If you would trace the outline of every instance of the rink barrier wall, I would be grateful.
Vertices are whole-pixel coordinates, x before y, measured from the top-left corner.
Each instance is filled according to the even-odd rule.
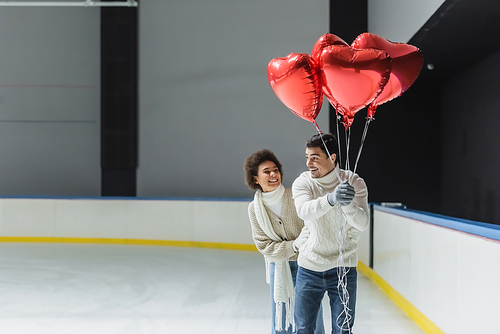
[[[500,273],[498,266],[492,266],[500,256],[500,228],[483,223],[472,222],[410,210],[405,210],[373,205],[372,223],[369,230],[362,233],[358,244],[359,270],[373,281],[428,334],[459,334],[473,332],[491,332],[491,328],[500,328],[500,323],[495,313],[496,307],[493,301],[500,299],[498,284]],[[207,199],[84,198],[0,198],[0,242],[40,242],[95,243],[210,248],[255,251],[246,209],[251,200]],[[484,305],[480,308],[476,306],[478,296],[490,296],[481,301]],[[481,282],[476,281],[480,273]]]
[[[366,276],[380,288],[395,304],[427,334],[443,334],[445,333],[412,304],[394,289],[372,269],[361,261],[358,261],[357,270]]]
[[[223,248],[239,246],[234,245],[254,245],[247,213],[247,208],[250,200],[171,199],[89,198],[0,198],[0,237],[35,238],[60,238],[52,241],[76,238],[84,238],[86,243],[95,240],[115,242],[111,239],[124,240],[139,240],[138,243],[149,244],[168,242],[172,245],[190,243],[199,247],[209,246]]]
[[[373,208],[373,270],[376,275],[374,281],[398,304],[398,299],[404,300],[398,305],[423,329],[419,313],[430,321],[436,328],[431,325],[426,329],[426,333],[466,334],[471,333],[496,333],[500,327],[497,302],[500,298],[500,266],[495,265],[500,257],[500,225],[471,221],[413,210],[387,207],[375,204]],[[412,306],[419,312],[413,316]],[[393,296],[395,290],[398,294]]]
[[[87,243],[118,243],[188,247],[204,247],[228,249],[255,250],[247,211],[248,205],[253,199],[173,198],[154,198],[104,197],[100,198],[16,197],[0,198],[0,241],[9,242],[64,242]],[[369,253],[370,233],[362,232],[358,245],[358,255],[360,260],[369,263]]]

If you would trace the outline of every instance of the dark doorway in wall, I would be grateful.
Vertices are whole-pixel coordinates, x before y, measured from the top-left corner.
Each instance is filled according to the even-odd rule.
[[[138,77],[137,73],[138,53],[138,7],[102,7],[101,12],[101,192],[102,196],[136,196],[136,172],[138,164],[138,92]]]

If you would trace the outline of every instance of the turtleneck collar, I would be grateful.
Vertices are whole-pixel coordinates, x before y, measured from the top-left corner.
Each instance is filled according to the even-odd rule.
[[[326,189],[330,189],[334,188],[340,183],[338,174],[339,176],[340,169],[337,165],[331,172],[324,176],[320,178],[313,178],[313,181],[318,184],[321,188]]]
[[[276,189],[270,192],[262,192],[262,200],[265,205],[269,206],[277,203],[280,202],[285,191],[285,188],[281,183],[280,186]]]

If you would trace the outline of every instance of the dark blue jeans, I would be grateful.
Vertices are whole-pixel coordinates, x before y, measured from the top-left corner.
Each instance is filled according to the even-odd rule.
[[[279,332],[275,331],[275,317],[276,309],[274,299],[274,285],[275,263],[269,263],[270,277],[270,281],[272,312],[272,334],[292,334],[292,326]],[[316,327],[315,334],[325,334],[323,319],[323,313],[321,307],[318,313],[317,311],[317,315],[315,323]],[[298,268],[297,261],[289,261],[293,282],[295,287]],[[285,308],[283,305],[283,312],[282,325],[285,329]]]
[[[301,334],[310,334],[314,333],[316,317],[325,293],[327,291],[330,301],[332,325],[332,333],[339,334],[352,333],[352,327],[354,323],[357,283],[357,274],[356,267],[348,268],[347,279],[348,305],[350,318],[345,324],[346,315],[344,311],[344,307],[340,298],[344,295],[339,291],[338,284],[339,280],[337,268],[322,272],[312,271],[299,266],[296,281],[296,289],[294,317],[296,330],[294,333]]]

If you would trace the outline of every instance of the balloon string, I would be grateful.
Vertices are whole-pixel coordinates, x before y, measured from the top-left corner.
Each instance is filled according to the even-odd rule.
[[[317,131],[321,136],[321,132],[317,123],[315,122],[317,121],[313,121],[314,126],[315,125]]]
[[[349,297],[347,275],[350,270],[351,264],[349,259],[349,265],[346,267],[344,259],[343,248],[344,250],[344,241],[347,237],[347,218],[342,209],[338,205],[336,218],[338,225],[338,230],[337,239],[339,246],[339,256],[337,260],[337,270],[338,282],[337,287],[340,300],[343,306],[343,311],[338,316],[334,324],[343,332],[351,333],[350,322],[352,318],[351,312],[352,310],[349,306]]]
[[[353,173],[354,172],[355,174],[357,167],[358,163],[362,150],[367,133],[369,124],[370,124],[371,119],[369,118],[367,118],[364,129],[361,141],[360,148],[359,148],[357,156],[355,165]]]
[[[337,138],[339,157],[339,161],[338,159],[339,166],[341,166],[342,156],[341,158],[341,153],[340,136],[339,127],[340,119],[340,115],[337,114],[336,116],[337,116],[336,128],[337,132]]]
[[[349,129],[345,131],[346,141],[346,165],[345,163],[346,170],[350,170],[349,155],[350,142],[351,134],[350,127]]]
[[[337,288],[339,292],[339,296],[343,307],[343,309],[335,321],[335,325],[343,332],[351,333],[350,322],[352,319],[351,311],[353,310],[349,307],[349,293],[347,288],[348,284],[347,279],[347,273],[349,272],[351,264],[349,260],[349,267],[346,267],[344,260],[343,247],[344,249],[344,241],[347,235],[345,229],[344,221],[347,222],[347,216],[339,206],[337,206],[337,213],[336,218],[338,225],[337,241],[339,246],[339,256],[337,260],[337,269],[338,283]],[[334,162],[324,140],[321,132],[316,122],[314,123],[329,157],[333,164]],[[340,182],[342,183],[340,176],[336,169],[334,170]],[[337,138],[339,138],[339,126],[337,121]],[[340,141],[338,141],[339,149],[339,156],[340,154]],[[349,146],[349,141],[347,141],[347,149]],[[345,318],[341,321],[342,316]],[[346,162],[348,164],[348,156]],[[349,133],[349,139],[350,137],[350,131]]]
[[[340,183],[342,183],[340,176],[335,167],[335,163],[332,158],[330,153],[323,138],[322,132],[320,131],[319,127],[315,121],[314,122],[313,124],[316,126],[316,129],[319,134],[326,151],[328,155],[328,156],[334,165],[334,170],[338,178]]]

